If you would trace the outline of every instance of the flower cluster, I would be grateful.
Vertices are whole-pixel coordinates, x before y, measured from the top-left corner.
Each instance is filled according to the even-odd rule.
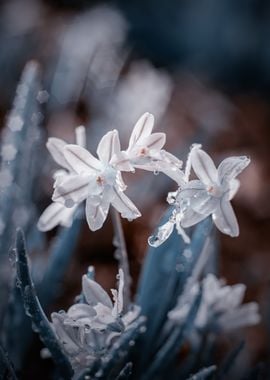
[[[69,225],[75,210],[80,203],[86,200],[86,218],[90,229],[94,231],[101,228],[108,214],[110,204],[125,218],[133,220],[141,215],[139,211],[133,203],[125,194],[126,186],[121,176],[122,171],[133,171],[137,168],[153,171],[162,171],[179,182],[182,178],[181,161],[161,148],[163,148],[166,138],[164,133],[152,133],[154,122],[153,114],[145,113],[137,122],[132,132],[127,150],[121,151],[118,132],[114,130],[107,133],[101,140],[97,148],[98,159],[95,157],[80,144],[73,145],[54,138],[49,139],[47,146],[55,161],[64,168],[64,172],[56,175],[52,199],[54,203],[45,210],[39,221],[39,228],[44,231],[51,229],[58,224]]]
[[[260,320],[258,309],[258,304],[254,302],[242,304],[246,288],[244,284],[239,284],[231,286],[225,285],[223,281],[218,279],[213,274],[209,274],[202,280],[202,298],[194,325],[197,331],[205,331],[220,332],[229,331],[243,327],[257,324]],[[169,312],[168,316],[170,320],[176,323],[183,323],[195,298],[198,294],[200,287],[200,283],[196,283],[181,295],[175,308]]]
[[[127,150],[121,150],[118,130],[111,131],[103,136],[97,148],[98,159],[85,149],[85,143],[84,130],[80,126],[76,133],[80,138],[76,138],[76,144],[70,144],[55,138],[50,138],[47,144],[49,150],[54,159],[63,169],[55,174],[54,192],[52,197],[53,203],[44,212],[40,218],[38,226],[43,231],[49,230],[59,224],[66,226],[70,226],[75,211],[80,203],[86,200],[86,218],[90,229],[94,231],[101,228],[107,217],[110,205],[114,207],[123,217],[132,221],[142,215],[125,193],[126,187],[122,177],[122,172],[134,172],[136,168],[154,172],[162,172],[174,180],[178,186],[178,191],[168,194],[168,202],[173,205],[173,211],[169,221],[159,228],[157,234],[149,239],[149,244],[157,246],[164,242],[170,235],[175,226],[186,242],[190,240],[184,229],[196,224],[210,215],[219,230],[231,236],[238,236],[239,232],[238,224],[230,202],[237,191],[240,183],[236,178],[251,161],[246,156],[232,157],[223,160],[217,169],[209,155],[197,144],[193,146],[187,160],[185,171],[182,170],[182,161],[163,149],[166,139],[165,133],[152,133],[154,122],[154,116],[146,112],[137,122],[131,134]],[[189,180],[192,168],[198,179]]]
[[[116,339],[124,332],[128,330],[131,325],[139,315],[140,311],[139,307],[135,306],[127,312],[123,314],[123,298],[124,278],[122,270],[120,268],[118,276],[119,281],[118,290],[112,288],[113,303],[109,296],[100,285],[88,276],[84,275],[82,279],[82,293],[81,302],[71,306],[67,312],[63,311],[55,312],[51,315],[53,328],[61,344],[64,351],[70,359],[70,360],[75,371],[88,367],[97,359],[102,359],[102,355],[108,350]]]

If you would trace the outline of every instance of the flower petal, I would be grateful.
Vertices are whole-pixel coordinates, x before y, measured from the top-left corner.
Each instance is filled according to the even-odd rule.
[[[79,174],[82,173],[91,173],[89,174],[95,173],[100,170],[102,169],[102,165],[100,161],[94,157],[91,153],[82,147],[75,145],[70,144],[65,146],[64,153],[65,158],[74,171]]]
[[[139,211],[130,199],[121,191],[113,187],[112,190],[112,194],[113,196],[111,202],[112,206],[120,213],[123,218],[127,218],[128,220],[132,220],[137,218],[141,216],[141,214]]]
[[[82,287],[84,296],[89,306],[95,306],[99,303],[111,309],[113,308],[113,305],[111,300],[109,296],[105,290],[95,281],[87,277],[87,275],[83,275],[82,282]]]
[[[192,226],[198,223],[206,218],[207,217],[203,214],[200,214],[196,212],[190,208],[188,208],[181,219],[181,225],[183,228],[187,228]]]
[[[118,278],[119,281],[118,290],[112,289],[111,290],[113,296],[114,304],[112,312],[112,315],[115,317],[119,316],[122,313],[123,309],[123,300],[124,280],[124,274],[122,269],[121,268],[119,269]]]
[[[165,133],[155,133],[148,136],[141,138],[138,144],[138,145],[146,148],[150,150],[161,150],[163,147],[166,141],[166,137]]]
[[[218,322],[221,328],[226,331],[230,330],[237,329],[244,327],[258,324],[260,322],[261,318],[260,318],[258,305],[256,302],[253,302],[242,305],[240,307],[222,315],[218,318]]]
[[[130,162],[130,159],[127,153],[128,152],[122,151],[119,153],[114,155],[110,161],[110,164],[120,171],[128,171],[126,172],[134,171],[133,167]]]
[[[64,149],[68,144],[63,140],[57,138],[51,137],[53,138],[49,138],[46,144],[47,148],[52,156],[55,162],[66,169],[70,170],[71,168],[64,156]]]
[[[218,168],[218,176],[221,184],[224,180],[229,181],[233,179],[239,175],[249,164],[250,163],[250,159],[246,156],[237,156],[235,157],[230,157],[223,160],[220,164]]]
[[[240,182],[239,180],[234,178],[230,180],[229,193],[225,195],[228,196],[229,201],[230,200],[233,199],[233,198],[237,192],[240,186]]]
[[[128,150],[132,149],[132,147],[136,144],[144,137],[150,136],[154,125],[154,116],[146,111],[139,119],[135,125],[130,138],[129,143]]]
[[[44,211],[40,217],[37,226],[39,230],[44,232],[52,229],[58,225],[62,225],[66,227],[70,227],[72,223],[73,219],[73,215],[77,208],[76,206],[69,208],[65,207],[63,204],[56,202],[51,204],[44,210]]]
[[[89,183],[92,179],[91,176],[75,175],[70,175],[63,181],[61,181],[60,185],[55,188],[52,198],[53,201],[63,203],[67,207],[73,207],[75,203],[79,203],[83,201],[87,197],[89,190]]]
[[[107,217],[109,209],[110,203],[110,199],[108,199],[106,195],[104,193],[100,196],[95,198],[89,197],[87,198],[86,203],[86,216],[87,222],[91,231],[95,231],[101,228],[103,225]]]
[[[130,310],[127,313],[123,315],[122,320],[126,328],[130,324],[135,321],[136,317],[137,319],[140,314],[141,310],[141,308],[139,306],[134,304]]]
[[[79,348],[78,342],[76,342],[72,333],[72,328],[64,325],[64,321],[66,317],[67,316],[63,316],[59,313],[55,313],[55,312],[51,314],[52,324],[55,332],[58,338],[62,344],[64,348],[64,350],[68,352],[70,355],[74,355],[78,352]]]
[[[237,220],[234,212],[230,202],[224,197],[222,197],[219,205],[212,215],[213,219],[214,222],[219,230],[225,234],[229,235],[233,237],[237,237],[239,234],[239,228]]]
[[[75,323],[80,321],[81,322],[82,322],[88,319],[88,320],[92,318],[96,315],[96,312],[93,307],[88,304],[85,304],[81,303],[79,304],[75,304],[70,307],[67,314],[69,315],[67,316],[75,322]]]
[[[189,181],[178,193],[176,199],[179,202],[186,199],[188,200],[193,197],[202,192],[206,193],[205,186],[201,181],[197,180],[191,180],[193,181]]]
[[[132,163],[133,167],[141,169],[158,173],[159,172],[163,173],[175,181],[180,186],[184,186],[184,172],[180,169],[182,165],[182,161],[179,160],[175,157],[164,150],[161,150],[157,156],[157,154],[149,154],[148,156],[140,158],[140,157],[132,159]]]
[[[100,141],[97,150],[97,154],[99,158],[102,162],[106,164],[110,162],[113,156],[119,154],[120,152],[120,144],[118,132],[117,130],[113,130],[104,135]]]
[[[94,326],[92,327],[103,329],[107,327],[107,325],[111,324],[115,322],[115,318],[112,314],[112,309],[103,304],[99,303],[95,306],[95,308],[97,315],[94,319],[92,325]]]
[[[86,132],[85,127],[81,125],[81,126],[76,127],[75,131],[76,143],[78,145],[82,147],[86,147]]]
[[[209,155],[201,149],[196,148],[198,149],[193,149],[190,154],[190,158],[193,169],[196,174],[201,181],[207,186],[217,182],[218,177],[217,170],[213,162],[213,161]]]

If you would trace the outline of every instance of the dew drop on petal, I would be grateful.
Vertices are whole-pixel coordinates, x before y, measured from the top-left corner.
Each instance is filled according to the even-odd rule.
[[[75,203],[72,199],[69,199],[65,200],[65,207],[70,208],[72,208],[75,204]]]

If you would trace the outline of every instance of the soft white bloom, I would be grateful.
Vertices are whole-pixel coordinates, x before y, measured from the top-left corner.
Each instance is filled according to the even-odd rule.
[[[236,193],[239,187],[239,181],[235,178],[250,164],[250,159],[245,156],[235,156],[224,159],[217,168],[208,154],[202,150],[200,145],[196,144],[192,146],[186,165],[185,172],[182,183],[177,191],[169,193],[167,199],[168,203],[174,206],[170,219],[158,229],[157,233],[149,238],[149,244],[156,247],[162,244],[171,234],[175,225],[178,232],[187,244],[191,241],[183,229],[193,226],[211,215],[214,222],[218,229],[225,234],[235,237],[239,235],[239,228],[237,220],[230,201]],[[190,173],[192,168],[199,179],[189,181]]]
[[[102,359],[102,355],[108,350],[113,342],[125,331],[126,331],[139,315],[140,311],[139,307],[135,306],[130,311],[123,315],[123,291],[124,283],[123,272],[120,268],[118,276],[119,281],[118,290],[112,289],[113,299],[113,303],[109,296],[99,284],[85,275],[82,278],[82,292],[84,303],[73,304],[67,312],[61,311],[58,313],[52,313],[52,324],[56,334],[61,343],[63,349],[70,359],[75,371],[87,367],[98,357]]]
[[[228,331],[239,328],[256,324],[260,322],[260,316],[258,310],[258,304],[254,302],[242,304],[246,288],[244,284],[239,284],[231,286],[225,285],[223,281],[218,279],[212,274],[208,274],[202,283],[202,299],[195,321],[195,329],[200,330],[207,329],[213,331]],[[169,319],[178,323],[183,323],[195,298],[198,294],[199,290],[199,284],[195,283],[191,288],[187,289],[179,299],[177,306],[168,314]]]
[[[194,225],[211,214],[215,224],[220,231],[233,237],[239,236],[239,228],[237,220],[230,201],[236,193],[239,187],[239,182],[236,178],[247,166],[250,162],[249,158],[245,156],[231,157],[224,159],[220,164],[217,169],[209,155],[201,149],[192,149],[190,158],[192,167],[199,180],[193,180],[188,182],[181,190],[176,197],[176,201],[185,208],[181,221],[181,226],[185,228]]]
[[[62,204],[57,202],[53,202],[46,208],[40,217],[38,222],[38,226],[39,230],[43,231],[47,231],[52,229],[58,225],[66,227],[70,227],[73,221],[73,216],[77,209],[77,205],[72,206],[74,207],[68,208]],[[46,145],[53,158],[63,169],[56,171],[54,175],[55,182],[54,187],[58,185],[63,181],[65,181],[72,177],[76,173],[73,169],[68,163],[64,156],[64,148],[69,144],[63,140],[53,137],[48,139],[48,141]],[[83,126],[78,126],[75,131],[76,143],[80,146],[85,146],[86,142],[85,129]]]
[[[152,133],[154,122],[154,116],[149,113],[145,113],[138,120],[131,134],[127,150],[121,152],[115,156],[115,161],[122,171],[132,171],[137,168],[158,173],[158,172],[162,172],[173,179],[180,185],[183,181],[183,172],[181,171],[182,163],[179,159],[165,150],[162,149],[166,141],[166,137],[165,133]]]
[[[118,131],[114,130],[104,135],[99,144],[97,150],[98,159],[85,149],[76,145],[68,145],[63,149],[64,157],[68,164],[73,169],[74,174],[56,183],[55,190],[52,197],[53,201],[62,203],[67,207],[74,207],[86,199],[86,217],[90,229],[94,231],[101,228],[106,218],[111,204],[125,219],[132,220],[141,215],[137,208],[132,202],[124,193],[126,187],[122,180],[121,173],[114,161],[114,156],[120,152],[120,145]]]

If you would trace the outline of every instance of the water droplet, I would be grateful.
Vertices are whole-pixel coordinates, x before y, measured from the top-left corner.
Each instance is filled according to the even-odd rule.
[[[65,200],[65,207],[70,208],[72,208],[75,204],[75,203],[72,199],[69,199]]]
[[[185,269],[183,264],[177,264],[176,267],[176,271],[179,272],[183,272],[184,270]]]
[[[149,237],[148,241],[149,245],[154,246],[152,247],[157,247],[162,244],[162,243],[168,239],[172,232],[175,224],[170,221],[169,221],[165,223],[165,224],[158,228],[158,230],[156,234]]]
[[[41,90],[43,91],[39,91],[37,97],[38,102],[42,104],[47,102],[49,98],[49,93],[45,90]]]
[[[140,333],[145,333],[147,330],[146,326],[141,326],[139,330]]]
[[[135,341],[134,340],[130,340],[132,341],[129,341],[129,346],[131,346],[131,347],[135,345]]]
[[[42,359],[46,359],[51,358],[51,354],[49,350],[46,348],[42,348],[40,352],[40,356]]]
[[[154,170],[153,174],[155,175],[159,175],[159,171],[158,170]]]
[[[10,115],[8,122],[8,128],[14,132],[20,131],[22,128],[24,123],[23,122],[22,118],[18,115]]]
[[[192,251],[189,249],[185,249],[183,253],[184,256],[188,259],[190,259],[192,256]]]

